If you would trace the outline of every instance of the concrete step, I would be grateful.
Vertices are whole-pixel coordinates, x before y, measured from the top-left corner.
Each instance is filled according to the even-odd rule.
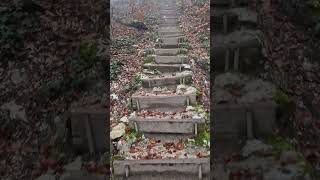
[[[172,44],[176,43],[177,44],[181,42],[182,38],[178,37],[174,37],[170,38],[162,38],[160,39],[162,43]]]
[[[190,84],[192,81],[192,72],[183,71],[183,72],[176,73],[172,74],[173,73],[166,73],[168,74],[162,73],[164,74],[154,76],[150,76],[147,78],[143,78],[142,81],[142,87],[147,88],[159,87],[164,86],[171,85],[186,84]]]
[[[101,152],[105,152],[108,144],[109,144],[109,138],[106,137],[105,130],[109,126],[106,122],[107,114],[103,106],[93,105],[87,106],[83,105],[72,104],[70,110],[66,115],[66,119],[70,119],[71,133],[69,138],[71,138],[73,147],[75,151],[82,152],[90,152],[94,153]],[[94,129],[94,131],[91,130]]]
[[[226,33],[241,27],[257,27],[258,23],[258,13],[247,8],[230,8],[232,9],[226,8],[216,8],[211,14],[212,21],[214,25],[214,32],[218,32],[222,31]]]
[[[164,19],[173,19],[177,20],[180,18],[178,16],[174,15],[164,15],[159,18]]]
[[[155,46],[155,48],[162,48],[166,49],[175,48],[179,48],[180,47],[179,43],[156,43]]]
[[[182,48],[173,48],[171,49],[155,49],[155,55],[162,56],[176,56],[180,54],[183,54],[189,50]]]
[[[183,64],[157,64],[147,63],[143,65],[143,68],[150,70],[157,70],[161,72],[180,72],[185,70],[189,70],[191,69],[186,67],[189,65]]]
[[[164,33],[176,33],[181,32],[180,28],[176,25],[177,26],[173,26],[161,27],[159,28],[158,33],[161,33],[159,34]]]
[[[196,135],[197,131],[197,124],[203,123],[206,121],[203,119],[184,119],[154,118],[129,118],[129,123],[131,127],[136,129],[136,131],[144,133],[150,133],[155,135],[160,134],[179,134]]]
[[[114,175],[115,180],[150,180],[193,180],[197,179],[206,180],[210,180],[210,158],[195,158],[191,159],[167,159],[145,160],[117,160],[113,162],[113,169]]]
[[[262,138],[270,136],[274,133],[277,126],[276,117],[276,113],[277,105],[272,102],[257,102],[250,104],[217,104],[212,112],[214,121],[212,123],[211,127],[215,128],[214,129],[214,136],[216,140],[223,139],[221,140],[230,139],[239,139],[239,140],[253,137],[258,138]]]
[[[163,33],[161,34],[159,33],[160,38],[184,38],[185,36],[180,32],[176,32],[178,33]]]
[[[155,56],[155,62],[159,64],[183,64],[187,63],[187,56],[183,55],[180,55],[176,56]]]
[[[136,95],[132,95],[131,100],[131,105],[133,109],[142,110],[151,110],[155,111],[161,109],[162,113],[164,108],[165,109],[169,112],[176,111],[174,110],[180,109],[185,110],[186,106],[193,104],[196,102],[196,94],[191,94],[189,95],[158,95],[150,96]]]
[[[213,57],[220,60],[215,63],[216,68],[215,68],[217,72],[230,71],[251,72],[255,72],[260,71],[260,68],[263,68],[261,61],[263,58],[261,49],[261,45],[262,45],[259,38],[263,37],[261,31],[244,30],[242,31],[238,31],[231,33],[227,35],[221,34],[217,34],[213,40],[215,42],[211,48],[214,52]]]

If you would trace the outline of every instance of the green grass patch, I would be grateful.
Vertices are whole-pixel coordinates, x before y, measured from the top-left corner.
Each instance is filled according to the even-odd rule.
[[[188,52],[188,50],[183,48],[181,48],[180,50],[179,48],[178,54],[187,54]]]
[[[145,57],[147,57],[147,56],[155,54],[155,53],[154,49],[148,48],[150,49],[146,49],[144,52]]]
[[[154,63],[155,61],[155,57],[151,55],[150,55],[146,57],[145,56],[144,63]]]
[[[117,80],[119,73],[121,72],[122,66],[121,66],[122,64],[118,62],[111,62],[110,67],[110,77],[111,81]]]

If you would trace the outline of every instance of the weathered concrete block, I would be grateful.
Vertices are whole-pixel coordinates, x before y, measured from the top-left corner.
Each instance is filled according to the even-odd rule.
[[[175,56],[181,54],[183,53],[181,52],[187,52],[188,50],[184,48],[176,48],[174,49],[155,49],[155,55],[164,56]]]
[[[179,55],[177,56],[155,56],[155,62],[161,64],[183,64],[187,62],[187,56]]]
[[[109,121],[107,117],[107,109],[103,108],[83,107],[76,107],[71,110],[70,116],[71,122],[71,127],[72,143],[75,148],[80,151],[91,151],[90,147],[96,152],[102,152],[106,151],[108,144],[109,139],[107,134],[106,134]]]
[[[195,95],[159,95],[155,96],[133,96],[131,97],[132,103],[133,108],[146,109],[155,109],[163,107],[170,108],[174,109],[175,108],[185,107],[189,101],[190,104],[195,103],[196,97],[195,99]]]
[[[216,68],[215,68],[218,72],[222,72],[232,70],[243,72],[248,72],[257,71],[261,70],[262,66],[261,62],[262,57],[261,46],[260,42],[258,38],[259,36],[251,31],[238,32],[226,36],[221,34],[216,36],[216,39],[213,40],[215,43],[213,47],[214,55],[213,53],[214,58],[220,60],[216,62]]]
[[[241,139],[246,136],[246,106],[244,105],[232,104],[219,104],[217,105],[216,105],[212,113],[213,117],[213,122],[211,122],[211,127],[213,127],[213,135],[214,139]]]
[[[149,64],[145,64],[144,63],[143,68],[151,70],[159,70],[161,72],[180,72],[184,70],[184,66],[181,64],[153,64],[147,63]]]
[[[159,33],[159,36],[162,38],[172,38],[173,37],[182,38],[185,36],[180,32],[176,32],[178,33]]]
[[[184,82],[186,84],[191,84],[192,80],[192,75],[190,74],[183,74],[179,75],[163,77],[158,77],[154,78],[142,79],[142,87],[146,88],[161,87],[161,86],[174,85],[180,84]]]
[[[198,159],[184,159],[164,160],[166,159],[160,160],[138,160],[116,161],[113,162],[113,172],[115,179],[142,180],[162,180],[166,179],[185,180],[189,180],[200,179],[209,180],[210,174],[210,158],[200,158]]]
[[[256,27],[258,24],[258,14],[254,11],[251,10],[247,8],[216,8],[211,14],[211,18],[213,19],[214,27],[214,32],[222,32],[220,31],[227,32],[231,32],[231,31],[241,27],[247,27],[251,28],[252,27]]]
[[[173,119],[147,118],[129,118],[129,123],[132,128],[137,128],[138,132],[149,133],[157,133],[161,134],[165,133],[186,134],[194,134],[195,132],[195,124],[204,123],[204,119]]]
[[[156,46],[154,47],[159,48],[179,48],[179,44],[177,43],[158,43],[154,45]]]
[[[161,40],[163,43],[170,44],[178,44],[180,39],[182,38],[177,37],[173,37],[171,38],[161,38]]]

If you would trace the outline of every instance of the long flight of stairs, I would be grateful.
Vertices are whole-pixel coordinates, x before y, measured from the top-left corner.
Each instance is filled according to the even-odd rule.
[[[214,61],[215,80],[213,89],[214,93],[213,116],[213,121],[210,126],[213,134],[213,144],[214,154],[210,155],[214,157],[214,169],[213,176],[215,180],[227,180],[231,179],[231,169],[227,169],[225,164],[226,158],[236,154],[241,154],[241,151],[247,141],[253,139],[257,139],[266,137],[272,134],[276,126],[275,114],[276,112],[276,105],[271,100],[245,101],[241,93],[245,87],[246,83],[240,84],[241,77],[252,78],[257,82],[262,83],[257,76],[263,70],[262,37],[262,33],[258,28],[259,20],[258,15],[255,11],[250,9],[249,6],[253,1],[247,0],[238,1],[216,0],[212,2],[213,9],[211,15],[213,26],[213,47],[211,47]]]
[[[157,157],[150,146],[142,150],[145,154],[150,155],[148,159],[142,159],[132,151],[125,154],[126,160],[113,160],[113,175],[114,179],[142,180],[156,180],[160,179],[173,180],[183,180],[210,179],[210,160],[208,156],[189,156],[190,151],[194,152],[190,154],[208,153],[210,151],[203,147],[191,147],[177,148],[181,143],[197,136],[201,124],[205,123],[205,119],[196,112],[187,110],[192,108],[196,103],[196,95],[195,88],[191,86],[193,74],[188,64],[188,58],[186,54],[187,49],[181,48],[184,41],[184,36],[179,27],[179,13],[177,7],[176,1],[167,0],[161,2],[160,14],[161,18],[158,30],[159,40],[154,51],[154,55],[149,55],[153,61],[143,64],[144,71],[141,77],[142,84],[142,88],[132,95],[131,102],[132,108],[136,110],[136,114],[129,117],[129,124],[131,128],[141,133],[146,137],[154,141],[153,145],[161,148],[165,146],[168,148],[162,151],[171,151],[169,146],[175,147],[179,150],[172,150],[174,155],[171,157]],[[183,154],[177,155],[180,150]]]

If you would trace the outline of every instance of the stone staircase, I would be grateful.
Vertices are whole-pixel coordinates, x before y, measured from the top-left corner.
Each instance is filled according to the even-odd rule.
[[[225,157],[229,158],[236,154],[241,154],[242,150],[246,143],[250,140],[263,138],[272,135],[276,127],[276,105],[272,100],[272,91],[276,89],[270,84],[259,79],[257,75],[263,71],[262,38],[262,33],[258,28],[259,23],[257,13],[249,8],[249,4],[253,2],[248,0],[236,1],[215,0],[212,4],[214,9],[211,13],[213,27],[213,47],[211,47],[213,53],[215,77],[213,89],[214,93],[213,116],[213,121],[210,126],[213,134],[213,144],[214,154],[212,155],[214,159],[214,167],[213,178],[216,180],[230,180],[233,169],[228,169],[225,164]]]
[[[186,110],[196,104],[196,93],[195,88],[191,86],[193,74],[188,64],[187,49],[182,48],[184,38],[179,26],[179,14],[175,1],[167,0],[161,3],[160,13],[161,17],[158,32],[160,39],[156,45],[153,55],[149,55],[152,61],[143,65],[144,71],[141,77],[142,87],[133,94],[131,98],[131,106],[137,113],[128,119],[130,127],[136,131],[141,133],[147,138],[154,140],[160,148],[169,144],[177,147],[178,143],[196,137],[198,133],[198,126],[205,122],[205,119],[197,114],[197,112]],[[140,159],[133,153],[127,152],[125,160],[117,160],[113,161],[113,173],[114,179],[143,180],[155,180],[166,179],[179,180],[210,179],[210,159],[194,156],[188,157],[187,153],[171,157],[153,158],[150,148],[142,150],[152,157],[148,159]],[[204,148],[200,147],[193,147],[191,148],[185,147],[185,151],[193,150],[193,154],[205,152],[209,151]]]

